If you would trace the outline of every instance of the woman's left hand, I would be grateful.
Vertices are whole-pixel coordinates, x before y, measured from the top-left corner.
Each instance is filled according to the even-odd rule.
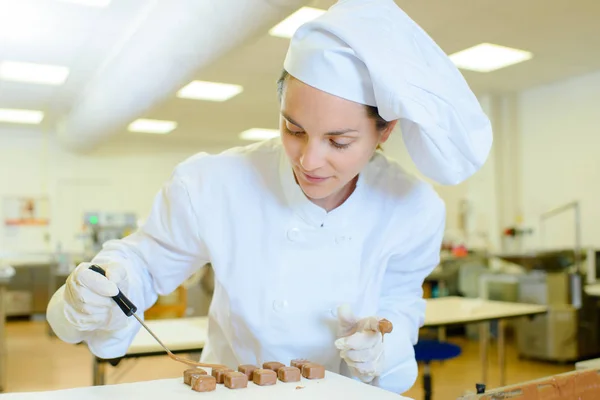
[[[341,306],[338,310],[338,316],[339,328],[338,335],[340,338],[335,342],[335,346],[341,351],[340,355],[346,362],[352,374],[365,383],[369,383],[376,377],[380,375],[383,366],[384,356],[383,336],[379,329],[379,323],[382,319],[378,317],[370,317],[359,319],[356,318],[348,306]]]

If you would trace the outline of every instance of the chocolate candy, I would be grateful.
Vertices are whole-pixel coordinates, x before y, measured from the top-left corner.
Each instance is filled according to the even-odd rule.
[[[213,369],[212,370],[212,376],[216,378],[216,382],[219,384],[223,384],[224,383],[224,379],[225,373],[234,371],[228,368],[215,368]]]
[[[301,370],[302,369],[302,365],[310,362],[309,360],[303,359],[296,359],[291,361],[290,366],[295,367]]]
[[[231,371],[224,374],[224,385],[231,389],[246,388],[248,383],[248,376],[244,373],[235,371]]]
[[[393,329],[393,325],[390,321],[386,319],[383,319],[379,321],[378,326],[379,331],[383,334],[387,334],[391,333]]]
[[[325,369],[324,366],[314,363],[307,363],[302,366],[302,376],[308,379],[320,379],[324,378],[325,373]]]
[[[252,380],[253,378],[253,372],[259,368],[253,365],[241,365],[238,367],[238,371],[245,374],[247,376],[249,380]]]
[[[200,368],[192,368],[184,370],[184,376],[183,374],[184,379],[184,383],[188,385],[191,385],[191,381],[193,376],[196,375],[207,375],[206,371]]]
[[[279,368],[284,367],[285,365],[279,362],[271,361],[273,362],[265,362],[263,365],[263,369],[269,369],[275,371],[273,372],[277,372]]]
[[[284,382],[297,382],[301,380],[301,373],[299,368],[295,367],[282,367],[277,372],[279,380],[283,381]]]
[[[266,386],[275,384],[277,380],[277,374],[275,371],[268,369],[256,369],[253,374],[253,382],[258,385],[262,386]]]
[[[191,382],[191,386],[192,390],[199,392],[205,392],[214,391],[216,388],[216,381],[215,377],[208,375],[193,375]]]

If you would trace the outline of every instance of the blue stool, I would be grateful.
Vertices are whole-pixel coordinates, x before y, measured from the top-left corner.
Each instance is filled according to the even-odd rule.
[[[456,357],[461,354],[461,348],[458,346],[450,343],[442,342],[435,340],[420,340],[414,347],[416,361],[424,363],[423,387],[425,396],[425,400],[432,400],[432,381],[430,367],[430,363],[433,361],[445,361]]]

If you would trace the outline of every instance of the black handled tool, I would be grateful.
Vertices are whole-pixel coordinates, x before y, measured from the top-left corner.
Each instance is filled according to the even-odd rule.
[[[119,307],[125,314],[128,318],[129,317],[136,314],[137,308],[119,289],[119,293],[115,296],[112,297]],[[106,276],[105,272],[99,265],[93,265],[88,268],[104,276]]]
[[[163,343],[142,320],[142,319],[135,314],[137,308],[119,289],[119,293],[112,298],[127,317],[133,316],[160,345],[167,353],[169,357],[176,361],[195,367],[218,368],[227,368],[223,365],[215,364],[200,363],[175,356]],[[88,268],[106,277],[105,271],[99,265],[92,265]]]
[[[133,316],[164,349],[172,356],[172,353],[135,313],[137,311],[137,307],[122,293],[119,288],[119,293],[115,296],[111,297],[117,304],[127,317]],[[96,265],[92,265],[88,268],[106,277],[106,273],[100,266]]]
[[[476,384],[476,386],[477,394],[481,394],[485,393],[486,385],[484,384],[478,383],[480,384]]]

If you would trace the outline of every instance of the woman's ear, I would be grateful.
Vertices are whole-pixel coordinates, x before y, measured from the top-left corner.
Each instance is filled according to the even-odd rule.
[[[390,122],[389,122],[387,126],[383,131],[381,134],[379,143],[382,144],[386,142],[394,129],[398,121],[399,120],[395,120]]]

